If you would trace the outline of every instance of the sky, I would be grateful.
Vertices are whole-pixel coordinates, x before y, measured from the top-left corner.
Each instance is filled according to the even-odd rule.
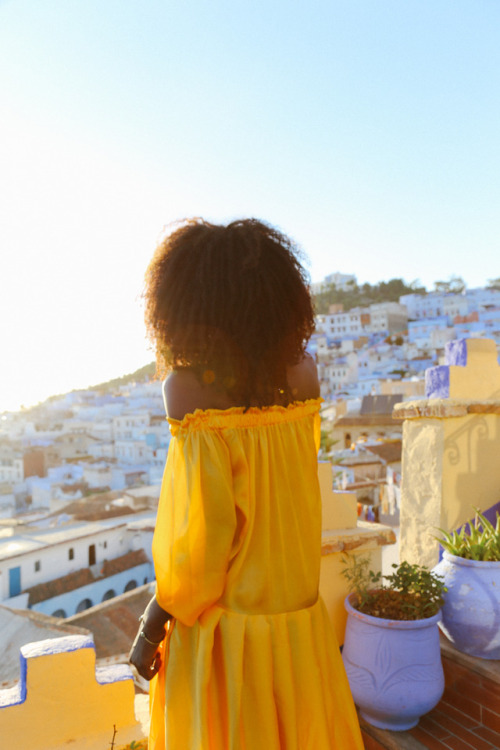
[[[0,411],[32,405],[52,394],[85,387],[130,372],[154,359],[145,338],[140,297],[145,270],[156,245],[172,222],[193,215],[220,222],[253,215],[277,226],[295,240],[308,256],[311,279],[316,282],[331,272],[355,273],[359,283],[401,278],[433,288],[434,281],[460,274],[471,288],[500,275],[500,4],[495,0],[247,0],[0,0]]]

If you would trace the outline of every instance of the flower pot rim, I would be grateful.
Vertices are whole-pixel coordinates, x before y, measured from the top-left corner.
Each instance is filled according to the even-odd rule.
[[[474,567],[495,568],[500,569],[500,561],[492,561],[474,560],[455,555],[444,550],[443,551],[443,558],[458,565],[469,567]]]
[[[422,629],[433,625],[437,625],[441,619],[441,610],[431,617],[414,620],[395,620],[372,616],[364,613],[355,608],[350,601],[355,598],[356,594],[352,593],[344,599],[344,604],[347,614],[374,626],[384,628],[407,630]]]

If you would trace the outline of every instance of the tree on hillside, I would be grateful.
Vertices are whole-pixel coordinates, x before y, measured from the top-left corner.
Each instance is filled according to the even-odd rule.
[[[436,281],[434,284],[435,290],[436,292],[447,293],[461,294],[466,288],[466,284],[462,277],[454,275],[451,275],[447,281]]]
[[[412,293],[426,294],[427,290],[423,287],[418,285],[419,281],[413,281],[409,286],[402,279],[396,278],[373,285],[368,283],[358,286],[355,282],[351,282],[348,289],[341,289],[333,285],[315,296],[315,302],[316,312],[320,314],[327,314],[331,304],[342,304],[345,312],[355,307],[365,307],[378,302],[398,302],[400,296]]]
[[[500,290],[500,277],[496,278],[487,280],[487,286],[488,288]]]

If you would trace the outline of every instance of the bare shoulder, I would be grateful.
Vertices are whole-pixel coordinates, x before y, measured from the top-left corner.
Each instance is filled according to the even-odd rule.
[[[219,393],[209,385],[202,384],[191,369],[178,369],[171,372],[163,383],[163,394],[166,413],[169,418],[180,420],[187,414],[192,413],[197,409],[225,409],[232,405],[224,394]]]
[[[318,398],[320,394],[320,388],[316,364],[313,357],[310,354],[306,353],[303,359],[298,364],[288,368],[287,373],[288,384],[292,392],[294,400],[302,401],[313,398]]]

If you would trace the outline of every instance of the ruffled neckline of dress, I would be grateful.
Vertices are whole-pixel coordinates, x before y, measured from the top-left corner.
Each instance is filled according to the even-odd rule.
[[[192,413],[186,414],[182,420],[167,418],[172,434],[176,434],[179,430],[204,429],[222,429],[244,427],[246,428],[294,421],[308,415],[317,413],[323,400],[321,397],[304,401],[298,401],[292,402],[286,406],[274,405],[259,407],[250,407],[246,409],[244,406],[231,407],[227,409],[197,409]]]

